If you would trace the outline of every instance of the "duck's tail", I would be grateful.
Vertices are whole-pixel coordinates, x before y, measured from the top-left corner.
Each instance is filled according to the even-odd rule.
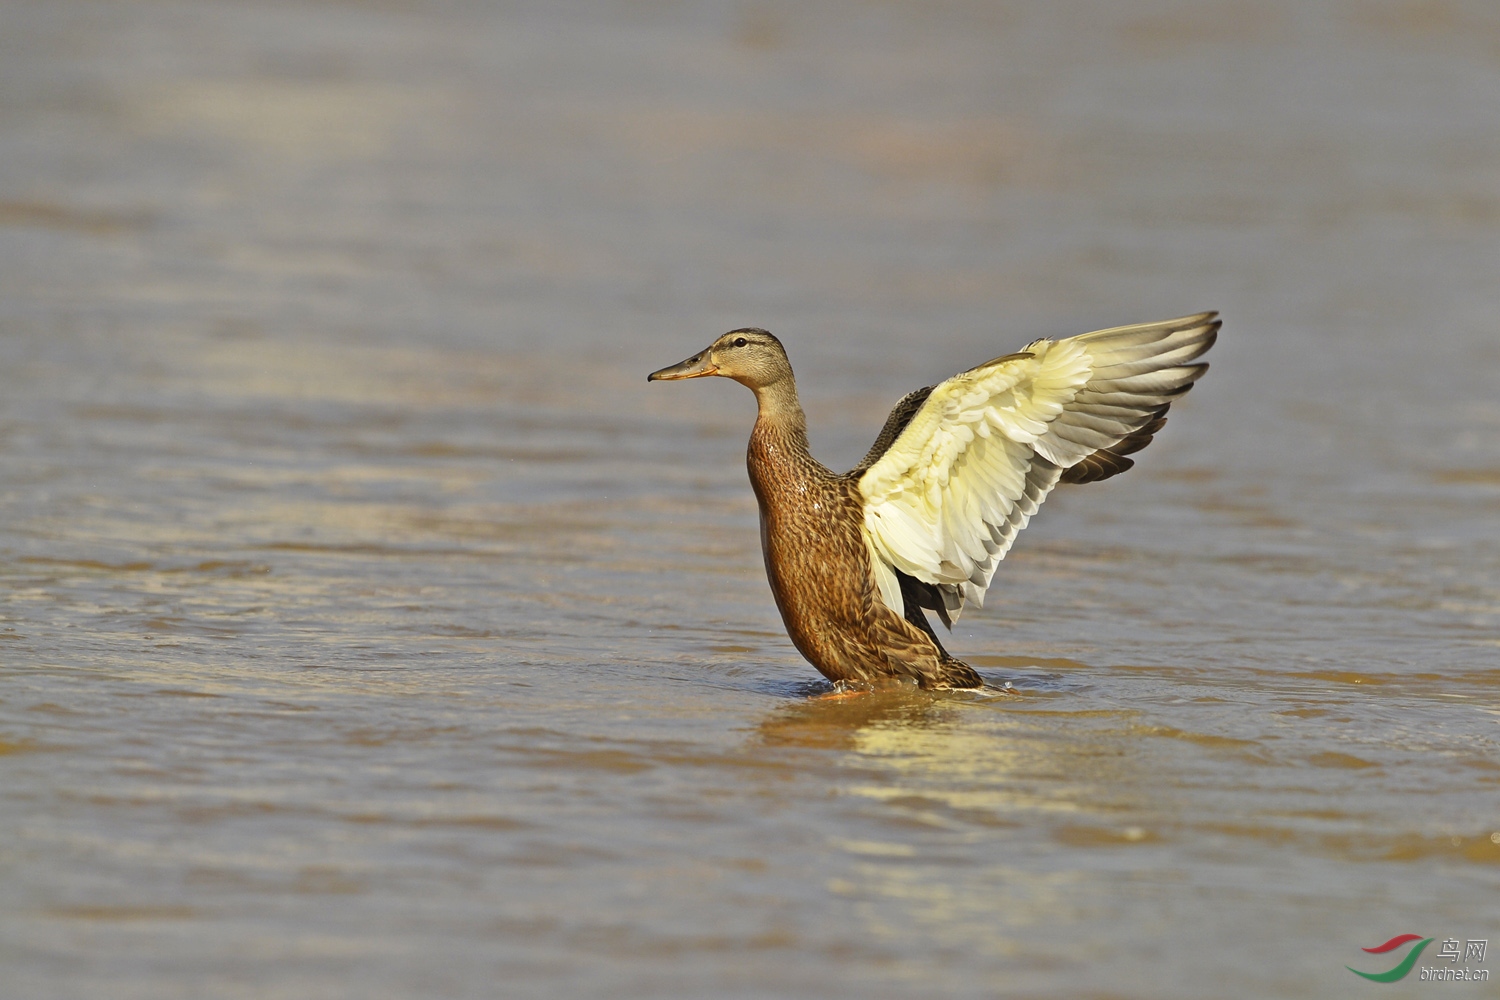
[[[923,687],[934,689],[977,689],[985,687],[985,682],[972,667],[949,654],[939,646],[941,655],[939,673],[935,678],[924,678]]]

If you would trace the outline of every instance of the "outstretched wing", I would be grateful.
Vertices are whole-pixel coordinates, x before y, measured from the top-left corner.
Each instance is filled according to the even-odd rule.
[[[1019,532],[1060,479],[1083,482],[1110,476],[1129,467],[1128,454],[1148,444],[1171,402],[1186,392],[1208,367],[1192,363],[1213,345],[1220,325],[1211,312],[1169,321],[1110,329],[1059,340],[1037,340],[1020,353],[993,360],[934,386],[911,416],[900,412],[912,397],[903,400],[886,424],[899,432],[856,480],[864,500],[864,533],[884,601],[894,610],[903,610],[899,572],[936,587],[954,619],[968,600],[979,606],[996,568]]]

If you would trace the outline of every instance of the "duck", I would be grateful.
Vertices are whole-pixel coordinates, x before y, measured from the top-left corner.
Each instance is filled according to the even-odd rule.
[[[853,469],[837,474],[813,458],[791,364],[782,342],[764,328],[746,327],[728,331],[695,356],[649,374],[647,382],[712,377],[731,378],[752,390],[759,405],[747,448],[748,473],[758,505],[762,553],[774,601],[796,650],[842,693],[908,685],[928,690],[981,689],[987,685],[976,669],[946,651],[926,613],[932,611],[949,631],[969,604],[979,608],[996,570],[1020,532],[1056,485],[1099,482],[1126,471],[1166,422],[1167,411],[1209,368],[1198,360],[1215,342],[1221,323],[1215,311],[1159,322],[1122,326],[1054,339],[1046,337],[899,399],[870,449]]]

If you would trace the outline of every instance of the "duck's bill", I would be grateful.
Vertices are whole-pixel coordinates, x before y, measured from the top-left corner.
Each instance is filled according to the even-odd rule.
[[[648,381],[685,379],[718,374],[718,367],[709,361],[709,351],[705,351],[678,364],[651,373],[648,377]]]

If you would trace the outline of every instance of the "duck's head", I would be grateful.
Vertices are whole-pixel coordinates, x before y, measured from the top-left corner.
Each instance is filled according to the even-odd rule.
[[[647,381],[684,379],[714,375],[728,377],[756,390],[791,378],[792,371],[783,346],[775,336],[760,328],[742,328],[724,334],[705,350],[680,363],[651,373]]]

